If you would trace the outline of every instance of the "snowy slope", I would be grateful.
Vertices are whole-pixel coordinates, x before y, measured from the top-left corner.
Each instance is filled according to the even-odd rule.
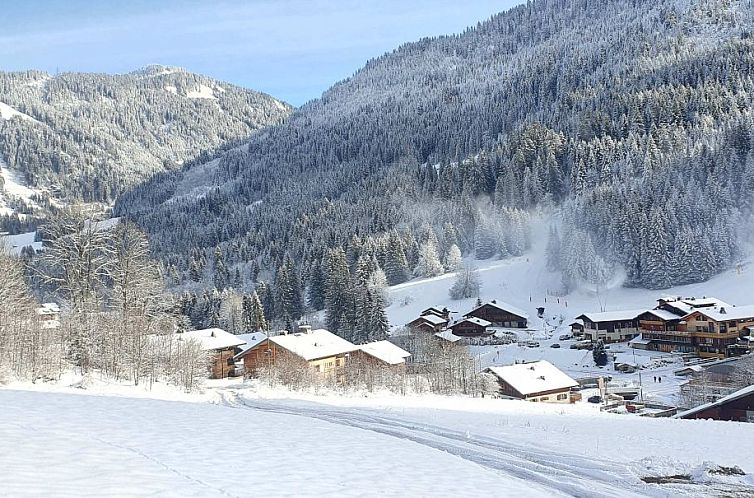
[[[567,496],[567,493],[502,472],[416,441],[356,427],[266,410],[245,410],[207,404],[48,393],[0,390],[0,444],[15,451],[0,451],[0,494],[12,496],[324,496],[466,496],[480,494],[498,495],[504,488],[506,496]]]

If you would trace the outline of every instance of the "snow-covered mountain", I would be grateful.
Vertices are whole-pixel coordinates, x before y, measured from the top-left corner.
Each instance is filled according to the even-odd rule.
[[[328,250],[345,250],[352,273],[360,255],[375,259],[393,283],[408,277],[426,254],[436,254],[444,264],[453,246],[480,259],[523,254],[527,247],[528,212],[550,205],[559,210],[562,279],[552,285],[568,290],[583,281],[599,282],[625,270],[625,285],[654,288],[703,281],[735,264],[742,254],[738,240],[751,210],[750,189],[754,184],[753,122],[754,14],[747,1],[539,0],[497,15],[459,35],[420,40],[370,61],[351,78],[336,84],[321,97],[297,110],[286,123],[255,135],[248,143],[213,162],[154,180],[121,197],[115,211],[137,217],[152,239],[155,250],[168,263],[175,282],[249,287],[256,280],[272,281],[288,254],[317,308]]]
[[[48,74],[40,71],[0,72],[0,215],[16,212],[33,214],[42,210],[50,200],[110,203],[124,190],[158,173],[173,169],[199,155],[246,138],[260,128],[281,122],[288,116],[292,107],[270,96],[192,73],[179,68],[154,65],[126,74],[116,75],[81,73]]]

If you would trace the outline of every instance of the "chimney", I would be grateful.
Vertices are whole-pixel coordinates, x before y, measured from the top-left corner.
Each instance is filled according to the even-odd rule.
[[[215,331],[213,330],[210,335],[211,337],[215,337]]]
[[[299,325],[299,328],[300,332],[307,334],[311,332],[312,328],[311,329],[311,325],[305,324],[303,325]]]
[[[726,311],[724,307],[721,307],[719,311],[721,315],[722,314],[726,314]]]

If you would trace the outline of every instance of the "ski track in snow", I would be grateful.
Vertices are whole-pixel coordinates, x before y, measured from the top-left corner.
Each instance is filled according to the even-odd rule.
[[[482,466],[528,482],[535,482],[550,489],[555,493],[565,493],[569,496],[589,498],[657,496],[660,490],[646,487],[623,464],[573,455],[560,454],[517,445],[498,439],[474,435],[436,426],[415,423],[353,409],[345,410],[318,405],[312,408],[302,406],[288,407],[282,404],[241,398],[236,391],[221,394],[223,404],[246,409],[312,418],[404,439],[438,450],[443,451]],[[664,496],[677,496],[672,493],[660,492]]]

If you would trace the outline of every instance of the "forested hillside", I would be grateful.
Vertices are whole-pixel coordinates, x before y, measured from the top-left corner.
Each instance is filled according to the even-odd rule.
[[[705,279],[731,265],[739,255],[738,237],[750,208],[754,177],[753,130],[754,8],[746,1],[540,0],[501,13],[459,35],[420,40],[368,62],[364,68],[294,113],[287,122],[254,135],[246,146],[232,150],[215,161],[160,176],[120,198],[115,213],[135,218],[149,233],[153,249],[162,259],[172,284],[190,289],[235,287],[250,292],[255,287],[270,316],[294,321],[306,309],[327,308],[331,328],[358,337],[360,303],[384,271],[389,284],[403,281],[413,273],[428,275],[457,266],[459,252],[482,258],[524,253],[529,243],[529,212],[542,207],[557,212],[550,242],[551,266],[562,269],[564,290],[583,281],[600,284],[618,267],[627,270],[627,284],[655,288]],[[210,293],[186,296],[186,312],[217,320],[220,299]]]
[[[149,66],[138,71],[121,75],[78,73],[49,74],[37,71],[0,73],[0,165],[13,171],[14,177],[40,197],[60,200],[111,203],[119,194],[156,173],[172,169],[203,152],[249,137],[256,129],[281,122],[290,113],[291,107],[269,96],[175,68],[160,66]],[[10,178],[6,173],[0,176],[0,201],[19,213],[34,214],[48,204],[44,199],[19,199],[11,189],[3,189],[3,178]]]

